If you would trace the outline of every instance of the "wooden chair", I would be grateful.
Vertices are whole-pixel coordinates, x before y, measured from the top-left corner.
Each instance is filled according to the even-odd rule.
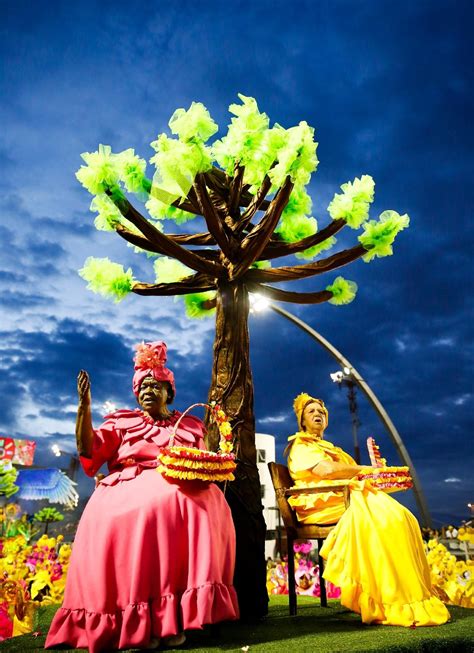
[[[270,461],[268,465],[275,491],[278,505],[286,532],[287,537],[288,561],[289,609],[291,615],[297,615],[297,602],[293,545],[295,540],[308,539],[318,541],[318,554],[320,589],[320,601],[322,607],[327,607],[327,599],[325,581],[322,574],[323,566],[323,560],[319,553],[324,540],[329,534],[335,525],[323,525],[303,524],[298,521],[296,514],[288,502],[288,497],[303,494],[311,494],[327,492],[342,491],[346,508],[349,504],[349,486],[345,484],[313,488],[290,489],[294,484],[287,467]]]

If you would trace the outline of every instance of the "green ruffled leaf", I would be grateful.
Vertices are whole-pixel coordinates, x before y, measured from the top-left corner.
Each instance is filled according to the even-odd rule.
[[[84,267],[79,271],[79,275],[88,282],[88,288],[94,292],[107,297],[114,297],[116,302],[120,301],[131,291],[134,281],[132,270],[129,268],[126,272],[122,265],[113,262],[106,258],[101,258],[89,257],[85,262]]]
[[[115,186],[118,186],[121,172],[120,166],[117,155],[113,154],[110,146],[100,144],[97,151],[90,153],[87,152],[80,155],[88,166],[81,166],[76,173],[76,177],[85,188],[92,194],[101,194]]]
[[[183,297],[186,309],[186,313],[189,318],[202,318],[211,316],[215,312],[215,308],[209,309],[205,308],[205,302],[212,300],[216,297],[216,293],[213,291],[207,291],[205,292],[188,294]]]
[[[302,251],[295,254],[296,258],[301,259],[313,259],[322,252],[330,249],[334,246],[337,241],[335,237],[331,236],[322,242]]]
[[[358,240],[369,251],[363,257],[364,262],[369,262],[374,258],[388,256],[393,254],[392,245],[397,234],[402,230],[408,227],[410,220],[408,215],[406,214],[400,216],[396,211],[388,210],[380,214],[379,221],[371,220],[364,224],[364,232],[359,236]]]
[[[157,169],[153,181],[153,186],[165,190],[165,196],[160,196],[160,200],[171,203],[177,199],[186,197],[197,174],[209,170],[212,166],[211,150],[200,141],[192,142],[183,142],[179,140],[170,138],[165,134],[161,134],[156,141],[152,142],[151,146],[155,149],[156,153],[149,161],[155,164]],[[151,194],[156,196],[152,188]]]
[[[332,304],[339,305],[347,304],[353,301],[357,292],[357,283],[347,280],[340,276],[334,280],[333,284],[326,287],[326,290],[332,293],[333,297],[328,302]]]
[[[143,192],[147,181],[145,175],[146,165],[146,161],[134,153],[134,149],[130,148],[116,155],[116,160],[120,173],[120,178],[124,183],[126,188],[129,192],[138,193]]]
[[[221,140],[215,141],[212,147],[213,156],[219,164],[229,175],[233,176],[236,162],[245,167],[245,174],[244,179],[245,183],[259,185],[274,160],[268,161],[268,148],[270,141],[265,140],[269,126],[269,119],[267,115],[259,111],[256,99],[239,94],[237,95],[243,104],[231,104],[228,111],[234,115],[228,128],[228,132]]]
[[[288,175],[294,184],[300,188],[308,184],[311,178],[311,174],[315,171],[319,162],[316,155],[317,144],[314,140],[314,128],[310,127],[306,121],[301,121],[298,126],[293,127],[286,130],[286,143],[277,150],[277,163],[268,173],[274,187],[279,188],[283,183]]]
[[[117,207],[111,199],[105,194],[95,196],[91,202],[90,209],[93,212],[97,212],[98,214],[94,222],[95,227],[99,230],[108,231],[114,231],[117,225],[122,223],[122,215]]]
[[[267,260],[262,260],[260,261],[255,261],[251,266],[251,268],[258,269],[267,269],[271,268],[271,262]]]
[[[312,208],[312,200],[309,194],[305,190],[304,188],[295,187],[292,191],[289,200],[282,213],[282,219],[287,219],[295,217],[308,216],[311,214]]]
[[[281,220],[278,228],[276,231],[285,242],[293,243],[303,239],[316,233],[318,228],[316,219],[312,217],[310,218],[303,215],[295,215],[293,216],[285,217]]]
[[[192,270],[180,262],[172,258],[161,256],[154,263],[154,267],[157,283],[170,283],[179,281],[195,273]]]
[[[328,212],[334,220],[340,219],[344,219],[349,227],[356,229],[368,218],[370,205],[373,201],[375,183],[373,179],[370,175],[362,175],[360,179],[356,177],[353,182],[348,182],[340,186],[343,194],[335,194],[333,199],[328,207]]]
[[[157,220],[169,219],[172,220],[179,225],[196,218],[197,215],[187,212],[171,205],[168,205],[154,197],[150,197],[145,205],[150,215]]]
[[[182,108],[177,109],[173,114],[169,122],[169,126],[172,133],[177,135],[181,141],[199,140],[205,142],[218,131],[218,126],[211,117],[209,112],[205,106],[201,103],[192,102],[191,106],[187,111]]]

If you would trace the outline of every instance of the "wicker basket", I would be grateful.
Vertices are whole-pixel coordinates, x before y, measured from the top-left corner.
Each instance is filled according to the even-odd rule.
[[[236,467],[235,457],[233,453],[220,451],[214,452],[200,449],[193,447],[175,446],[174,442],[177,430],[182,419],[189,411],[197,406],[203,406],[210,409],[211,414],[218,425],[221,434],[220,447],[227,441],[226,448],[229,449],[229,434],[223,435],[220,427],[224,422],[224,420],[219,421],[219,414],[224,415],[218,406],[201,403],[197,403],[186,409],[175,424],[170,437],[169,445],[161,449],[158,455],[159,464],[158,471],[166,477],[185,481],[196,480],[205,482],[220,481],[230,481],[234,480],[233,472]],[[226,417],[225,423],[229,424]]]

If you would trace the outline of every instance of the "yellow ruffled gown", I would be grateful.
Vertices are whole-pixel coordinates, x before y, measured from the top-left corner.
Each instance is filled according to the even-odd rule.
[[[324,577],[341,589],[341,603],[346,607],[361,614],[363,622],[405,626],[427,626],[444,624],[450,616],[446,606],[432,594],[429,569],[417,520],[406,508],[385,493],[377,490],[370,482],[351,480],[320,480],[310,469],[323,460],[351,464],[357,464],[348,454],[331,443],[304,432],[300,432],[289,438],[291,445],[288,460],[289,471],[297,487],[348,483],[350,488],[350,506],[346,511],[341,491],[292,497],[288,500],[297,513],[299,521],[310,524],[337,524],[324,543],[320,554],[326,560]]]

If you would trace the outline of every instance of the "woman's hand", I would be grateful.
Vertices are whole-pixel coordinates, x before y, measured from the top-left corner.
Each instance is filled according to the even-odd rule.
[[[84,406],[86,405],[90,405],[91,401],[90,381],[88,373],[84,370],[80,370],[77,379],[77,387],[79,398],[79,404]]]
[[[81,370],[78,375],[77,380],[77,387],[79,398],[78,408],[76,422],[76,440],[79,455],[90,458],[92,453],[93,430],[91,414],[91,401],[90,380],[88,374],[85,370]]]

